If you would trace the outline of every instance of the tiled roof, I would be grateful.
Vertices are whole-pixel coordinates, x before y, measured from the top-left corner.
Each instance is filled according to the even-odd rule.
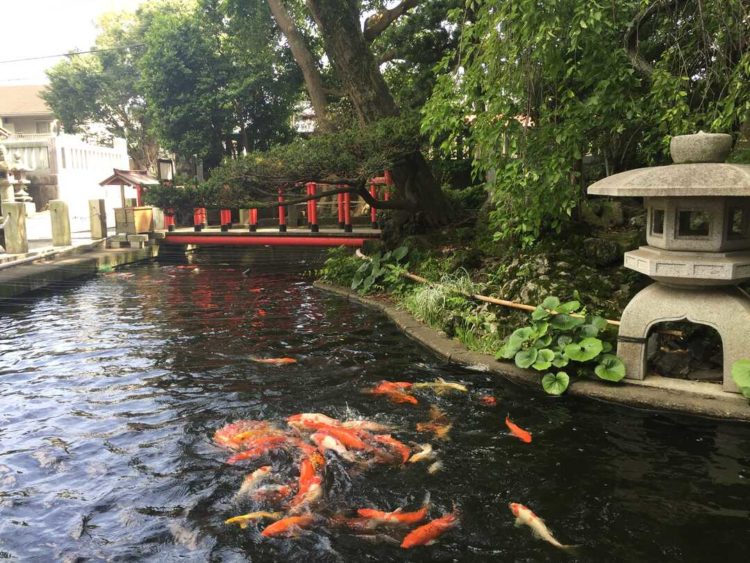
[[[10,116],[43,115],[52,115],[52,112],[40,95],[47,87],[43,85],[15,85],[13,86],[0,86],[0,116],[5,117]]]
[[[132,185],[158,185],[160,181],[148,175],[146,170],[124,170],[114,169],[114,174],[101,182],[100,183],[101,186],[110,185],[119,185],[123,184]]]

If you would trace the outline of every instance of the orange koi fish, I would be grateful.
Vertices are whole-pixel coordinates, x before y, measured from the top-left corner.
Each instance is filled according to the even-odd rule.
[[[293,364],[297,363],[296,359],[290,357],[268,358],[261,358],[254,356],[249,356],[249,359],[254,362],[269,365],[273,365],[277,366]]]
[[[411,449],[407,446],[394,438],[388,434],[381,435],[376,435],[372,438],[377,442],[383,444],[391,448],[401,455],[402,463],[406,463],[411,454]]]
[[[308,458],[304,458],[301,463],[300,467],[299,484],[299,490],[290,504],[292,512],[296,512],[316,501],[322,496],[322,477],[316,472],[314,463]]]
[[[394,429],[392,425],[384,424],[368,420],[351,420],[343,422],[343,427],[355,430],[375,432],[389,432]]]
[[[567,550],[573,550],[579,546],[568,545],[564,545],[555,539],[543,521],[536,514],[523,504],[510,502],[509,505],[510,510],[516,518],[515,523],[516,526],[526,525],[530,527],[535,536],[543,540],[560,549]]]
[[[494,396],[490,395],[484,395],[479,398],[480,405],[481,404],[488,407],[493,407],[497,405],[497,400]]]
[[[385,512],[369,508],[358,509],[357,513],[360,517],[384,523],[409,525],[418,523],[422,521],[427,517],[428,507],[426,506],[416,511],[410,512],[403,512],[401,508],[391,512]]]
[[[356,432],[348,429],[336,427],[323,427],[318,431],[332,436],[341,442],[346,447],[350,449],[362,450],[370,449],[365,442],[357,436]]]
[[[283,535],[292,535],[297,533],[299,529],[303,529],[310,526],[315,521],[315,517],[311,515],[302,515],[300,516],[292,516],[284,518],[275,522],[264,529],[261,535],[265,537],[273,537]]]
[[[399,403],[418,404],[418,400],[412,395],[406,392],[405,389],[410,389],[414,384],[407,382],[382,381],[375,387],[365,391],[370,394],[377,395],[383,395],[389,398],[392,402]]]
[[[436,541],[437,538],[448,531],[458,526],[460,522],[458,513],[455,511],[432,521],[413,530],[406,536],[401,544],[401,548],[408,549],[418,546],[429,545]]]
[[[532,439],[532,434],[516,425],[506,416],[505,422],[506,426],[510,429],[512,435],[516,437],[525,443],[531,443]]]
[[[268,436],[270,437],[261,438],[251,441],[248,449],[232,456],[227,461],[228,464],[233,464],[239,461],[257,457],[273,449],[278,448],[283,445],[288,441],[288,438],[284,436]]]
[[[267,485],[254,490],[251,495],[253,500],[260,502],[265,501],[270,502],[275,504],[280,503],[287,498],[294,492],[290,485],[276,484],[274,485]]]
[[[236,450],[242,448],[245,441],[261,437],[273,435],[280,435],[280,431],[270,424],[264,421],[246,420],[241,420],[228,424],[216,431],[213,438],[215,443],[221,446]]]

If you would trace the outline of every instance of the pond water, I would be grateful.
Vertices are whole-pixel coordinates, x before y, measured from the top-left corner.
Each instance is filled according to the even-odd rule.
[[[750,527],[750,427],[636,410],[568,397],[557,399],[510,384],[501,378],[447,364],[402,335],[385,316],[314,289],[307,278],[295,273],[242,274],[247,263],[240,257],[195,264],[149,264],[98,277],[0,306],[0,555],[24,560],[353,561],[746,561]],[[251,524],[246,530],[223,522],[228,518],[260,507],[235,502],[234,496],[247,472],[270,461],[227,465],[228,452],[212,443],[215,430],[239,418],[278,421],[298,412],[318,412],[339,418],[364,417],[395,425],[394,436],[406,443],[433,443],[444,470],[429,475],[426,463],[353,469],[329,453],[324,515],[349,514],[358,507],[416,510],[429,492],[432,519],[458,507],[462,526],[443,535],[436,544],[407,551],[379,536],[365,540],[321,524],[294,538],[267,539],[259,535],[266,523]],[[431,381],[438,377],[465,383],[470,392],[438,396],[430,391],[417,391],[418,405],[389,403],[384,397],[360,393],[380,380]],[[520,502],[535,510],[560,542],[581,545],[574,558],[533,537],[528,527],[516,528],[507,503]],[[447,442],[416,431],[416,423],[429,419],[429,405],[437,404],[454,423]],[[534,435],[527,445],[509,434],[504,424],[506,414]],[[295,357],[297,364],[277,366],[254,363],[249,357]],[[485,394],[497,397],[497,407],[486,407],[477,400]]]

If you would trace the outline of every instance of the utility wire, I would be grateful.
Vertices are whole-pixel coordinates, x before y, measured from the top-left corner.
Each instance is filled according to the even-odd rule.
[[[0,64],[23,62],[46,59],[64,57],[101,52],[114,51],[144,46],[146,43],[139,43],[135,44],[127,45],[117,47],[98,49],[93,49],[86,51],[78,51],[44,56],[24,58],[0,61]]]

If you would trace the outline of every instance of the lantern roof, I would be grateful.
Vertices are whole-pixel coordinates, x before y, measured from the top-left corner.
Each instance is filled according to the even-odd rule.
[[[750,197],[750,165],[719,163],[690,163],[636,169],[612,175],[589,186],[587,193],[597,195],[636,197],[685,197],[740,196]]]

